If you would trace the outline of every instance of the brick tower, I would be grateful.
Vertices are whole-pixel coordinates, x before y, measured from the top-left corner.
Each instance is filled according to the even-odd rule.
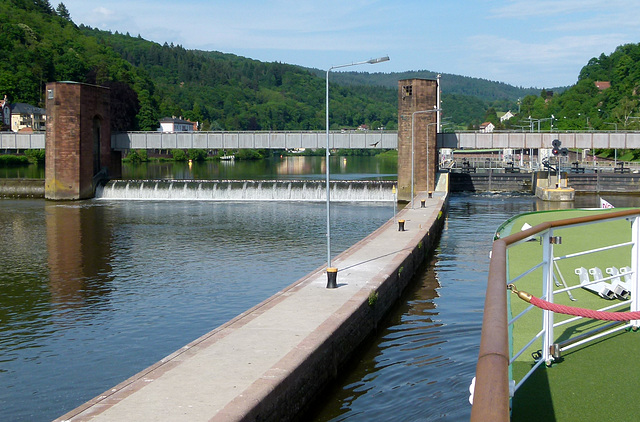
[[[84,199],[93,197],[95,190],[94,176],[111,167],[110,122],[110,95],[109,88],[72,82],[55,82],[47,84],[46,103],[47,114],[46,129],[45,194],[46,199],[61,200],[71,200]]]
[[[437,124],[438,86],[438,80],[416,79],[406,79],[398,81],[398,201],[411,201],[412,159],[412,136],[413,138],[413,165],[414,195],[421,191],[434,190],[438,159],[436,144]]]

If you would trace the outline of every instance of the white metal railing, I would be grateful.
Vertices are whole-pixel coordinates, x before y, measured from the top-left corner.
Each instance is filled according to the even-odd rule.
[[[237,131],[231,132],[222,131],[218,132],[123,132],[112,134],[111,145],[114,150],[145,149],[225,149],[285,149],[308,148],[312,149],[325,148],[327,143],[326,132],[314,131]],[[330,148],[361,149],[397,149],[398,136],[397,132],[381,131],[338,131],[330,132]]]
[[[45,149],[45,133],[43,132],[26,133],[6,132],[0,132],[0,150],[14,150],[37,149]]]
[[[538,269],[542,268],[542,298],[553,303],[556,295],[562,293],[595,285],[609,281],[616,280],[625,275],[631,279],[629,285],[631,289],[630,299],[622,300],[613,305],[599,308],[598,311],[605,311],[630,305],[631,310],[637,310],[638,306],[637,294],[638,290],[637,259],[632,259],[637,253],[638,228],[640,224],[640,217],[620,217],[603,221],[611,221],[619,219],[626,219],[631,220],[632,228],[632,240],[607,246],[590,249],[559,256],[554,255],[555,236],[556,230],[552,227],[538,234],[542,245],[542,261],[534,265],[521,274],[507,281],[508,284],[515,283]],[[570,286],[565,283],[560,284],[557,277],[562,277],[557,262],[620,248],[631,246],[631,255],[629,259],[631,270],[623,275],[611,275],[607,277],[596,277],[588,283],[580,283]],[[554,313],[547,310],[542,310],[542,328],[528,343],[519,350],[514,352],[510,360],[510,365],[541,338],[541,354],[538,361],[532,368],[515,386],[515,392],[542,363],[551,364],[554,360],[553,353],[558,355],[562,352],[631,326],[636,328],[640,325],[638,320],[619,324],[614,328],[603,331],[597,329],[587,335],[581,335],[580,340],[572,342],[565,341],[565,346],[555,344],[554,328],[572,323],[582,318],[577,316],[554,324]],[[513,326],[515,322],[528,313],[539,310],[533,306],[528,306],[524,311],[509,321],[509,326]],[[596,222],[573,224],[564,226],[560,229],[595,224],[602,224],[602,221]],[[509,249],[523,241],[508,246]]]
[[[494,132],[484,133],[476,131],[472,132],[438,133],[438,147],[451,148],[485,149],[502,148],[526,149],[531,148],[551,148],[553,140],[559,140],[563,147],[576,149],[613,148],[631,149],[640,148],[640,132],[609,132],[605,131],[597,132],[570,132],[566,131],[540,132]]]
[[[112,133],[112,148],[117,150],[140,149],[167,149],[178,148],[229,149],[255,148],[257,149],[322,148],[326,147],[326,133],[322,131],[257,131],[253,132],[177,132],[171,133],[151,132],[132,132]],[[470,132],[437,133],[437,148],[455,148],[488,149],[503,148],[524,149],[551,148],[553,140],[559,139],[563,147],[580,149],[609,148],[631,149],[640,148],[640,132],[564,132],[560,133],[494,132],[490,133]],[[366,132],[358,131],[331,132],[330,141],[333,148],[372,148],[397,149],[398,141],[398,133],[394,131],[381,131],[371,130]],[[44,132],[33,134],[15,134],[7,132],[0,134],[0,149],[41,149],[45,147]]]
[[[554,303],[554,298],[566,293],[573,302],[572,290],[582,300],[593,303],[586,294],[579,295],[575,290],[584,287],[580,283],[568,285],[557,264],[563,262],[564,271],[572,265],[566,260],[579,259],[596,254],[612,254],[616,263],[629,263],[630,267],[626,274],[630,298],[606,307],[592,306],[602,311],[628,306],[630,311],[639,311],[638,293],[640,289],[638,272],[640,228],[640,209],[623,210],[543,223],[495,241],[492,250],[479,356],[472,392],[472,421],[509,421],[509,398],[541,364],[552,362],[562,352],[630,326],[636,330],[640,325],[640,321],[636,320],[625,323],[616,322],[607,324],[594,323],[595,328],[584,334],[568,333],[569,324],[574,323],[580,318],[560,318],[555,322],[553,312],[538,309],[532,305],[523,306],[523,311],[508,321],[506,285],[526,279],[529,288],[536,279],[542,280],[537,290],[541,299]],[[591,248],[572,245],[570,253],[557,256],[553,253],[561,233],[570,238],[571,230],[563,232],[559,229],[578,228],[588,225],[612,222],[617,220],[628,220],[631,226],[629,241],[627,231],[608,242],[597,238],[595,242],[591,242]],[[541,243],[542,250],[530,246],[537,251],[529,268],[511,279],[507,274],[507,250],[534,239]],[[509,381],[509,367],[528,350],[539,351],[536,345],[540,345],[538,358],[534,365],[515,386]],[[520,344],[510,347],[508,339],[509,328],[516,322],[527,322],[531,324],[541,324],[540,329],[531,334],[531,339],[517,339]],[[616,274],[601,276],[589,281],[591,285],[616,280]],[[564,327],[562,335],[569,338],[558,343],[553,331],[559,327]],[[528,321],[521,320],[533,316],[537,319]]]

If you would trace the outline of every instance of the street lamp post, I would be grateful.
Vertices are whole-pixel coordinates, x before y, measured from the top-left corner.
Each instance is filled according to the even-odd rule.
[[[427,128],[426,132],[427,136],[426,149],[426,158],[427,162],[426,166],[427,178],[427,191],[429,191],[429,162],[429,144],[428,146],[429,138],[429,126],[438,125],[439,128],[438,122],[437,121],[432,123],[427,124]]]
[[[388,56],[383,57],[377,58],[359,62],[355,62],[347,64],[334,66],[330,67],[326,72],[326,160],[325,164],[326,182],[326,225],[327,247],[327,271],[331,268],[331,246],[330,223],[330,167],[329,163],[330,155],[329,150],[330,144],[329,104],[329,74],[331,70],[340,68],[365,64],[376,64],[390,60]],[[334,285],[326,287],[336,287],[334,278]]]
[[[412,131],[411,138],[411,207],[409,208],[414,209],[414,132],[415,132],[414,128],[415,114],[438,112],[442,109],[438,108],[435,108],[430,110],[422,110],[416,111],[412,113],[412,120],[411,127]],[[427,176],[428,174],[428,135],[427,137]],[[427,136],[428,134],[428,126],[427,128]]]

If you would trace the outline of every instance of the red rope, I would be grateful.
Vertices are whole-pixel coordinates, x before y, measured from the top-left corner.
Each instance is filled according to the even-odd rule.
[[[545,310],[563,314],[601,320],[614,321],[619,321],[640,320],[640,312],[614,312],[596,311],[587,309],[568,306],[552,303],[534,296],[531,296],[530,304]]]

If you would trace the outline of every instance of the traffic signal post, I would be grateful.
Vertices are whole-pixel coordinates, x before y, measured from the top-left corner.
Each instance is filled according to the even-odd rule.
[[[559,164],[559,157],[564,157],[568,156],[568,149],[561,146],[561,142],[556,138],[552,143],[551,158],[555,156],[555,162],[556,166],[554,168],[548,161],[546,165],[547,169],[536,173],[536,196],[542,200],[558,202],[573,201],[575,197],[575,190],[567,186],[567,178],[562,175]]]

